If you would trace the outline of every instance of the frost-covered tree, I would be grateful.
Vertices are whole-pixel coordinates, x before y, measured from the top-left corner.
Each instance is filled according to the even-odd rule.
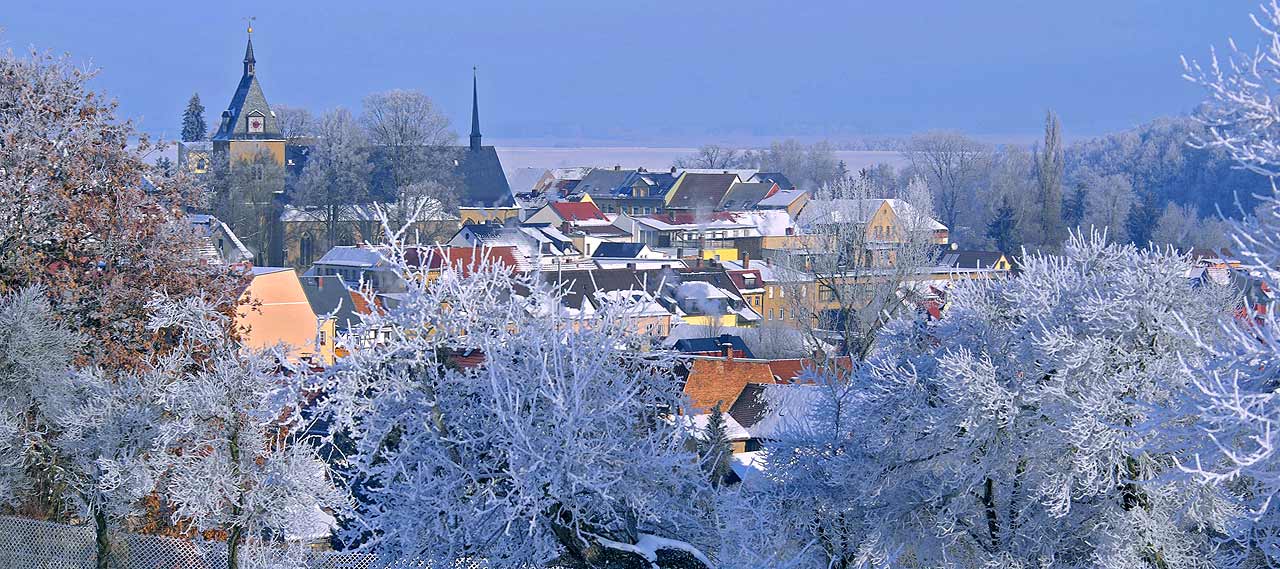
[[[373,186],[378,189],[379,197],[386,201],[399,201],[402,193],[412,185],[431,182],[448,186],[453,186],[452,173],[456,161],[465,158],[456,153],[452,147],[457,137],[448,119],[428,96],[418,91],[392,90],[368,95],[364,100],[360,122],[364,126],[367,139],[373,146],[372,153],[374,165]]]
[[[276,116],[278,126],[282,137],[289,140],[313,136],[324,137],[319,131],[319,125],[310,111],[304,108],[281,105],[273,105],[272,111]]]
[[[712,144],[707,144],[699,148],[694,154],[676,159],[672,165],[677,168],[704,169],[725,169],[738,168],[744,165],[743,159],[738,149]]]
[[[179,216],[190,189],[181,177],[161,179],[145,157],[155,148],[145,136],[137,137],[130,123],[116,120],[114,103],[104,95],[88,91],[87,83],[94,74],[83,71],[68,60],[34,54],[24,57],[6,53],[0,54],[0,161],[0,293],[40,284],[53,301],[54,310],[71,328],[90,337],[78,355],[105,366],[136,365],[164,346],[148,338],[145,306],[154,290],[165,290],[177,295],[194,294],[201,289],[221,295],[227,289],[213,285],[220,276],[201,262],[196,234]],[[144,176],[157,183],[150,192],[143,189]]]
[[[316,130],[318,141],[312,149],[298,185],[297,203],[321,212],[325,225],[325,244],[321,251],[340,244],[351,244],[349,236],[341,234],[344,213],[351,205],[367,201],[370,169],[367,151],[367,141],[361,128],[349,111],[339,108],[322,115]]]
[[[277,194],[285,189],[285,169],[267,149],[260,149],[252,154],[236,158],[234,162],[226,160],[214,160],[208,191],[211,208],[215,216],[227,223],[236,234],[255,255],[255,262],[260,265],[278,264],[279,259],[272,260],[274,216],[278,215],[276,204]]]
[[[958,231],[964,214],[968,212],[973,201],[976,181],[990,165],[991,151],[986,145],[957,133],[947,132],[933,132],[912,137],[905,152],[915,170],[925,177],[933,194],[933,202],[941,221],[954,231]]]
[[[0,502],[25,515],[91,523],[96,534],[97,566],[105,569],[110,559],[110,536],[124,521],[144,514],[141,500],[155,490],[155,480],[147,459],[155,449],[155,438],[165,415],[158,396],[164,374],[156,370],[107,372],[96,368],[75,370],[71,359],[85,339],[58,321],[40,289],[28,288],[0,298],[0,394],[0,471]]]
[[[84,339],[58,322],[42,291],[33,287],[0,296],[0,438],[0,504],[28,515],[46,517],[57,515],[65,506],[60,490],[63,484],[59,476],[61,458],[54,445],[58,410],[48,408],[47,402],[58,398],[66,383],[74,356]]]
[[[174,505],[173,517],[195,529],[224,532],[228,551],[228,569],[239,568],[243,544],[323,538],[329,534],[333,521],[330,511],[342,511],[346,506],[315,446],[309,444],[308,427],[299,414],[307,399],[287,376],[290,371],[278,351],[255,352],[236,343],[227,317],[217,308],[198,298],[174,299],[160,295],[152,303],[151,328],[159,334],[175,336],[182,348],[169,356],[168,366],[182,371],[162,392],[167,421],[158,439],[164,450],[153,457],[166,499]]]
[[[1212,335],[1219,317],[1230,312],[1230,294],[1214,288],[1194,289],[1185,277],[1187,264],[1178,256],[1076,236],[1066,242],[1062,256],[1028,255],[1020,278],[958,283],[942,320],[898,319],[885,330],[881,349],[846,380],[820,379],[821,397],[808,421],[798,423],[766,451],[771,488],[761,494],[782,526],[766,533],[791,536],[791,547],[816,566],[981,567],[1203,567],[1210,563],[1215,535],[1226,530],[1238,511],[1222,490],[1179,478],[1176,463],[1189,457],[1182,431],[1163,427],[1191,419],[1155,411],[1176,404],[1195,379],[1184,364],[1207,358],[1183,327]]]
[[[350,535],[386,559],[485,560],[496,567],[558,562],[563,566],[602,567],[647,560],[668,568],[682,562],[705,566],[715,539],[708,519],[712,488],[689,443],[692,433],[671,415],[681,408],[681,392],[666,355],[638,352],[633,322],[606,307],[603,318],[582,321],[561,314],[561,297],[531,276],[514,274],[499,264],[485,262],[427,277],[425,268],[406,262],[402,230],[385,238],[391,245],[387,259],[408,287],[398,302],[368,316],[345,340],[352,353],[327,376],[323,389],[330,418],[352,444],[345,466],[360,503]]]
[[[1105,230],[1109,239],[1118,242],[1128,241],[1128,222],[1135,200],[1133,189],[1128,180],[1122,176],[1111,175],[1109,176],[1092,176],[1085,183],[1087,190],[1081,224],[1085,231],[1094,228],[1100,231]]]
[[[1066,231],[1062,216],[1063,202],[1062,180],[1064,168],[1064,158],[1062,142],[1061,124],[1056,114],[1050,110],[1046,112],[1044,142],[1035,149],[1035,173],[1038,186],[1037,199],[1039,207],[1038,244],[1054,249],[1058,247],[1066,236]]]
[[[194,93],[190,99],[183,115],[181,136],[183,142],[193,142],[205,140],[207,138],[208,128],[204,117],[205,109],[199,97],[198,93]]]
[[[812,277],[792,279],[783,287],[785,303],[810,346],[839,345],[843,352],[862,360],[870,352],[881,327],[906,307],[920,273],[930,269],[938,251],[933,232],[932,201],[928,184],[919,178],[912,179],[896,206],[896,225],[891,232],[870,222],[882,203],[881,190],[864,177],[844,179],[826,186],[808,206],[801,220],[803,234],[780,261],[780,270]]]
[[[1225,325],[1226,340],[1201,337],[1201,345],[1212,352],[1212,360],[1202,365],[1191,362],[1198,388],[1187,404],[1198,413],[1208,443],[1194,462],[1183,462],[1184,468],[1203,479],[1227,487],[1241,496],[1249,512],[1231,534],[1235,541],[1233,565],[1275,565],[1280,562],[1280,464],[1280,395],[1275,387],[1280,379],[1280,330],[1275,304],[1270,302],[1262,313],[1249,312],[1236,323]],[[1185,60],[1186,78],[1206,88],[1208,99],[1195,116],[1206,126],[1207,134],[1196,143],[1205,148],[1226,150],[1243,168],[1270,178],[1273,193],[1263,198],[1252,219],[1236,225],[1235,245],[1254,277],[1264,279],[1273,289],[1280,281],[1280,190],[1274,181],[1280,173],[1280,113],[1273,101],[1280,92],[1280,4],[1272,0],[1252,19],[1265,41],[1255,49],[1239,49],[1233,40],[1225,57],[1213,52],[1207,65]]]

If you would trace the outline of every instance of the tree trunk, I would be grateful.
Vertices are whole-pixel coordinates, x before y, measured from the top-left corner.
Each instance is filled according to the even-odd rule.
[[[232,508],[232,524],[228,531],[227,546],[227,569],[239,569],[239,547],[243,537],[244,528],[240,518],[243,514],[243,500],[244,489],[242,484],[236,504]],[[240,448],[239,443],[240,425],[238,416],[232,427],[229,438],[229,446],[230,464],[233,476],[237,479],[241,478],[240,465]]]
[[[986,514],[988,529],[990,536],[991,544],[994,549],[999,549],[999,534],[1000,532],[998,514],[996,507],[994,495],[994,484],[992,478],[988,477],[985,481],[983,495],[982,499]]]
[[[239,569],[239,546],[243,536],[243,530],[241,526],[236,525],[231,528],[227,541],[228,569]],[[241,509],[238,507],[234,508],[234,515],[239,515]]]
[[[93,513],[95,524],[96,552],[96,569],[109,569],[110,563],[111,551],[107,520],[105,514],[98,508],[94,508]]]

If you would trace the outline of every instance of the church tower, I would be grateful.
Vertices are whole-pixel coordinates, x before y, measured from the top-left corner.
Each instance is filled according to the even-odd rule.
[[[473,66],[473,95],[472,118],[472,124],[470,138],[470,150],[473,152],[480,151],[482,144],[482,136],[480,132],[478,110],[477,68]]]
[[[278,165],[283,166],[285,158],[285,141],[279,129],[277,120],[264,95],[256,74],[256,61],[252,41],[253,28],[249,26],[247,43],[243,63],[243,74],[228,108],[222,112],[219,127],[213,138],[214,151],[227,157],[233,165],[238,161],[251,159],[260,151],[267,151]]]

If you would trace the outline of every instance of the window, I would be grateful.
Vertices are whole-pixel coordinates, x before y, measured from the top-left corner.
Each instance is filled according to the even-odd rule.
[[[775,309],[771,308],[769,311],[768,320],[773,320],[774,318]]]
[[[780,308],[779,311],[779,319],[781,320],[785,320],[786,316],[785,315],[785,308]]]
[[[309,265],[312,263],[314,242],[313,244],[313,238],[308,234],[304,234],[301,238],[299,244],[299,264],[304,265]]]
[[[767,290],[768,290],[768,296],[770,299],[774,298],[774,287],[770,286]]]
[[[828,302],[833,301],[835,297],[834,290],[829,287],[824,285],[820,285],[819,292],[819,299],[824,302]]]

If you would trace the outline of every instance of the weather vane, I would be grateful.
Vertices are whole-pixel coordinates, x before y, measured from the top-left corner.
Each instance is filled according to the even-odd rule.
[[[247,32],[252,35],[253,31],[252,22],[257,18],[254,16],[250,16],[242,18],[248,22],[247,28]]]

